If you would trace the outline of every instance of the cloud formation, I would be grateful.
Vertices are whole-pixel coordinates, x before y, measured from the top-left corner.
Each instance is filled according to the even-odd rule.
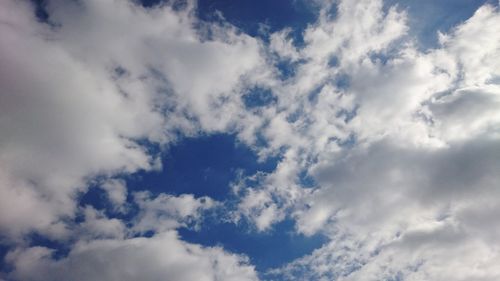
[[[260,277],[247,256],[231,253],[221,247],[206,247],[181,240],[178,228],[196,229],[212,209],[230,214],[220,220],[251,223],[257,232],[271,231],[276,223],[289,219],[294,221],[296,233],[310,236],[321,232],[329,241],[313,252],[260,276],[280,280],[499,280],[498,228],[500,167],[500,12],[494,4],[483,5],[468,19],[449,30],[438,33],[439,45],[424,51],[412,35],[407,12],[397,6],[389,7],[382,1],[318,1],[318,19],[306,27],[299,45],[291,27],[258,37],[249,36],[221,18],[219,22],[206,22],[196,18],[196,2],[188,1],[182,8],[163,4],[148,9],[132,1],[47,1],[48,20],[37,19],[30,2],[8,0],[0,2],[0,235],[11,248],[4,259],[13,269],[0,276],[15,280],[256,280]],[[124,178],[140,171],[161,170],[161,153],[184,138],[213,133],[233,134],[263,160],[273,157],[279,158],[275,170],[240,176],[233,184],[229,202],[186,194],[131,192]],[[105,191],[109,211],[80,203],[81,194],[98,187]],[[67,244],[69,253],[60,257],[53,248],[29,245],[33,233]],[[251,106],[244,100],[256,91],[258,102]],[[287,65],[288,74],[283,74],[282,64]]]
[[[1,227],[12,236],[36,230],[55,236],[64,236],[66,231],[59,221],[62,216],[72,216],[75,210],[75,200],[79,192],[85,192],[91,178],[158,168],[156,156],[149,153],[144,143],[164,145],[176,139],[178,130],[185,135],[193,135],[201,131],[228,130],[235,105],[220,105],[226,98],[235,99],[231,94],[240,84],[240,77],[259,65],[259,46],[256,40],[243,34],[237,34],[231,27],[207,25],[206,36],[193,28],[196,22],[192,15],[192,7],[178,13],[168,6],[146,9],[127,1],[90,1],[84,2],[48,1],[49,24],[38,22],[29,3],[3,0],[2,4],[1,83],[2,138],[0,144],[2,204],[6,209],[0,213]],[[124,199],[115,190],[109,193],[116,202]],[[31,215],[36,209],[39,217],[34,220]],[[11,205],[17,206],[17,212],[10,212]],[[108,183],[105,187],[109,192],[112,188]],[[240,63],[231,63],[237,59]]]
[[[226,253],[221,248],[205,248],[184,242],[179,239],[175,231],[169,231],[150,238],[134,238],[123,240],[96,240],[77,244],[65,258],[55,261],[50,257],[51,253],[49,249],[40,247],[31,248],[26,251],[9,253],[7,259],[16,264],[16,269],[11,276],[20,280],[136,280],[208,280],[254,281],[258,280],[252,266],[247,265],[248,261],[242,257]]]
[[[496,239],[491,239],[496,231],[496,221],[491,214],[497,213],[498,171],[500,167],[497,110],[498,85],[497,76],[498,39],[497,24],[500,18],[497,8],[487,5],[477,10],[473,16],[447,34],[441,34],[442,47],[421,53],[409,41],[376,55],[368,53],[354,65],[355,72],[349,73],[349,87],[345,92],[357,103],[356,114],[345,127],[356,137],[356,143],[332,153],[321,153],[316,162],[307,168],[319,187],[306,198],[302,208],[296,211],[297,230],[306,234],[324,231],[333,239],[329,244],[309,255],[273,272],[286,279],[345,280],[379,280],[384,279],[413,280],[497,280],[499,275],[494,265],[499,259]],[[484,47],[469,42],[483,42]]]

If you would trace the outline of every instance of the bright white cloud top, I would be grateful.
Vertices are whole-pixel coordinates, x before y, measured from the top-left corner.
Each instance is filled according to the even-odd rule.
[[[411,31],[410,14],[399,5],[391,6],[377,0],[316,1],[317,19],[301,33],[302,42],[296,42],[291,26],[271,33],[263,24],[262,37],[251,36],[224,19],[223,13],[213,22],[197,18],[197,2],[189,1],[180,7],[164,4],[147,8],[128,0],[46,1],[47,21],[36,18],[32,1],[0,0],[0,242],[6,250],[0,279],[11,280],[436,280],[500,280],[500,61],[500,13],[497,2],[481,5],[469,18],[446,31],[439,32],[436,46],[423,48]],[[238,176],[233,183],[229,200],[218,200],[205,196],[131,191],[123,177],[142,171],[162,171],[161,154],[187,137],[215,134],[236,134],[237,141],[251,148],[262,161],[278,156],[278,163],[273,171]],[[201,229],[206,216],[237,224],[250,223],[255,233],[271,232],[277,223],[292,219],[296,234],[326,236],[328,242],[311,253],[270,270],[259,272],[245,253],[235,253],[221,246],[205,246],[183,240],[177,231],[181,228]],[[106,192],[110,212],[79,203],[82,194],[99,187]],[[63,256],[56,255],[50,246],[35,246],[31,243],[34,233],[68,248]],[[262,104],[249,106],[244,99],[256,89],[264,90],[271,98]],[[292,73],[283,76],[282,62]],[[313,183],[305,185],[304,176]]]

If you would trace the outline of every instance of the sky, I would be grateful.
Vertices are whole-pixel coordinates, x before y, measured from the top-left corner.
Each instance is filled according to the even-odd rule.
[[[230,0],[0,0],[0,281],[136,281],[287,281],[291,280],[388,281],[500,281],[500,44],[500,13],[498,0]]]

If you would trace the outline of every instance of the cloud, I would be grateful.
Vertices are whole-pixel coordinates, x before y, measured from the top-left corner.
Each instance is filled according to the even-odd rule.
[[[496,280],[498,275],[495,265],[499,258],[496,247],[498,231],[494,214],[499,212],[497,199],[499,178],[496,171],[500,168],[497,139],[455,143],[450,148],[429,149],[425,148],[403,149],[392,143],[378,143],[366,148],[357,149],[335,160],[331,159],[315,167],[313,174],[320,187],[306,202],[307,208],[296,213],[298,231],[308,234],[323,231],[331,238],[331,242],[317,251],[286,266],[279,273],[291,280],[303,278],[310,279],[357,280],[376,280],[400,277],[406,280]]]
[[[0,233],[17,243],[6,259],[14,267],[9,277],[21,280],[96,280],[257,280],[257,274],[247,258],[213,247],[203,247],[180,240],[176,228],[192,227],[196,230],[209,210],[226,203],[234,222],[247,218],[260,232],[287,218],[295,219],[297,232],[307,235],[322,233],[331,241],[312,253],[268,273],[279,278],[295,280],[497,280],[500,276],[496,215],[500,210],[498,199],[499,141],[500,17],[497,6],[484,5],[469,19],[440,36],[440,46],[422,51],[410,36],[407,14],[396,7],[385,7],[382,1],[327,1],[321,3],[317,21],[304,29],[302,46],[295,46],[288,28],[269,35],[268,43],[247,35],[227,23],[206,23],[195,18],[195,2],[177,10],[165,4],[149,9],[127,1],[47,1],[48,23],[38,22],[29,3],[14,1],[1,2],[0,84]],[[233,186],[236,204],[185,194],[177,196],[142,192],[132,194],[134,202],[127,202],[128,190],[120,175],[161,168],[150,146],[166,147],[183,137],[215,132],[234,133],[263,160],[271,156],[279,159],[275,170],[242,177]],[[95,183],[106,191],[109,203],[123,215],[132,204],[138,213],[128,222],[91,207],[77,207],[78,196]],[[68,256],[56,258],[50,248],[29,246],[18,242],[33,231],[70,244]],[[259,86],[269,91],[274,102],[247,108],[243,96]],[[279,75],[279,63],[290,61],[291,75]],[[81,213],[83,222],[73,221]]]
[[[107,194],[109,200],[115,209],[120,211],[124,211],[124,205],[127,200],[127,188],[126,184],[124,180],[115,179],[111,179],[104,182],[100,187],[105,190]]]
[[[1,65],[0,143],[1,203],[0,227],[6,236],[16,237],[34,230],[56,237],[63,237],[69,233],[59,218],[74,216],[78,194],[86,191],[91,180],[98,176],[111,177],[118,174],[129,174],[141,170],[159,169],[157,155],[149,153],[148,144],[164,146],[176,140],[179,135],[195,135],[199,133],[230,130],[238,118],[233,118],[243,105],[238,93],[243,86],[243,76],[251,82],[251,73],[262,65],[259,42],[228,25],[203,23],[196,29],[192,2],[187,8],[175,11],[168,5],[147,9],[128,1],[97,1],[74,2],[47,1],[48,23],[38,21],[29,2],[2,1],[0,57]],[[115,206],[124,203],[125,190],[116,182],[109,182],[103,185]]]
[[[440,34],[440,40],[445,47],[456,60],[464,77],[460,83],[465,86],[481,85],[489,82],[500,74],[498,66],[499,62],[496,58],[499,52],[497,39],[499,30],[498,23],[499,23],[498,8],[492,5],[483,5],[465,23],[455,28],[451,34]]]
[[[206,247],[182,241],[175,229],[182,227],[195,227],[202,220],[201,213],[216,206],[215,201],[205,197],[196,199],[191,195],[172,196],[163,193],[153,197],[149,192],[139,192],[134,194],[137,213],[127,213],[131,218],[129,222],[116,218],[109,218],[104,211],[99,211],[88,205],[81,209],[83,221],[72,226],[72,238],[64,242],[69,252],[61,255],[59,247],[53,249],[42,246],[29,246],[29,243],[19,244],[7,253],[5,261],[14,269],[4,275],[11,280],[67,280],[68,278],[76,280],[95,280],[96,278],[104,280],[226,280],[258,280],[257,273],[246,256],[229,253],[220,247]],[[149,236],[140,236],[148,231]]]
[[[121,220],[114,218],[108,218],[102,211],[98,211],[90,206],[86,206],[83,210],[84,221],[77,226],[76,235],[83,239],[92,240],[90,239],[117,238],[124,238],[127,233],[125,225]]]
[[[208,197],[195,198],[190,194],[183,194],[178,197],[162,193],[154,198],[147,192],[134,193],[135,202],[139,208],[139,212],[135,220],[133,228],[134,232],[145,233],[151,231],[161,232],[178,228],[182,226],[195,226],[201,219],[202,213],[217,206],[217,202]]]
[[[224,252],[221,248],[216,247],[206,248],[181,241],[175,231],[168,231],[150,238],[142,238],[94,240],[77,244],[65,258],[57,260],[51,259],[51,250],[41,247],[34,247],[9,253],[7,259],[14,264],[16,269],[10,277],[20,280],[117,280],[123,281],[130,280],[204,280],[243,281],[258,280],[253,267],[248,265],[248,260],[244,257]]]
[[[7,174],[1,185],[2,199],[11,201],[18,206],[19,212],[3,211],[3,220],[13,220],[10,224],[0,223],[1,227],[15,234],[33,229],[49,231],[61,215],[70,216],[75,210],[74,200],[76,193],[86,189],[85,177],[100,174],[123,172],[133,172],[139,169],[151,169],[153,159],[134,139],[149,139],[153,141],[161,141],[156,135],[163,125],[162,116],[150,105],[151,96],[134,94],[124,96],[108,73],[96,71],[73,56],[58,41],[49,27],[36,22],[29,7],[25,3],[5,1],[2,10],[12,12],[12,17],[2,16],[7,22],[1,26],[4,37],[1,44],[2,78],[1,128],[2,132],[0,155],[3,173]],[[38,204],[39,224],[31,224],[28,217],[32,212],[19,210],[32,208],[33,200],[42,201]]]
[[[148,193],[136,193],[134,197],[138,212],[132,224],[89,206],[77,207],[79,195],[86,192],[91,184],[101,186],[116,211],[128,213],[126,183],[114,177],[159,168],[157,156],[149,150],[149,145],[167,146],[181,136],[191,136],[199,133],[233,130],[237,114],[244,105],[240,97],[246,83],[252,84],[253,74],[263,62],[260,52],[261,46],[257,40],[239,32],[230,25],[202,23],[195,20],[193,2],[184,9],[176,10],[165,4],[148,10],[130,1],[99,1],[71,2],[54,0],[47,2],[48,23],[35,19],[33,8],[29,2],[3,1],[0,6],[2,40],[0,44],[0,202],[0,232],[11,242],[6,262],[13,267],[8,279],[27,280],[159,280],[257,280],[256,272],[245,257],[229,253],[218,247],[207,248],[181,241],[174,229],[198,223],[202,211],[213,207],[216,203],[209,198],[195,198],[191,195],[172,196],[163,194],[154,197]],[[55,258],[53,249],[29,246],[27,235],[34,232],[66,245],[70,251],[67,256]],[[152,237],[134,237],[149,230],[157,233]],[[81,214],[83,221],[73,220]]]
[[[240,205],[240,213],[256,221],[259,230],[267,229],[273,223],[286,217],[282,211],[292,209],[303,204],[302,199],[311,191],[302,188],[301,177],[321,155],[326,155],[341,150],[341,146],[349,142],[354,134],[360,135],[362,130],[371,130],[372,126],[360,126],[358,131],[355,124],[367,122],[382,122],[392,119],[392,115],[376,120],[380,113],[372,114],[377,108],[363,114],[370,99],[373,105],[383,107],[383,102],[376,99],[370,92],[373,88],[377,94],[389,92],[398,87],[405,90],[409,82],[422,89],[428,85],[418,85],[428,77],[419,78],[415,81],[400,81],[400,78],[388,77],[384,80],[379,79],[382,73],[390,71],[395,75],[402,75],[401,66],[411,69],[413,65],[412,56],[406,64],[403,59],[406,54],[401,54],[401,59],[394,62],[394,70],[389,70],[392,66],[388,65],[381,69],[382,64],[371,61],[371,55],[376,54],[383,56],[396,55],[390,46],[405,35],[407,28],[405,14],[392,8],[387,12],[382,11],[382,1],[341,1],[338,7],[337,17],[331,17],[332,4],[326,3],[322,6],[318,20],[304,31],[304,46],[297,49],[286,39],[287,29],[271,35],[271,48],[285,59],[293,51],[299,58],[294,74],[281,83],[276,83],[270,86],[277,98],[276,107],[266,110],[263,115],[266,120],[261,132],[267,145],[256,149],[262,158],[278,154],[283,156],[275,171],[269,173],[259,186],[246,193]],[[349,81],[348,90],[339,84]],[[401,105],[395,104],[392,108],[401,109]],[[335,58],[336,64],[330,63]],[[390,86],[390,81],[397,85]]]
[[[356,136],[356,141],[335,151],[319,153],[316,161],[307,166],[309,174],[316,180],[317,188],[300,203],[293,215],[297,220],[297,230],[308,235],[321,231],[330,237],[331,242],[310,254],[270,273],[288,280],[306,279],[323,280],[497,280],[500,274],[494,265],[500,257],[497,253],[496,222],[492,215],[498,212],[497,199],[500,163],[498,129],[498,84],[495,79],[498,47],[497,24],[491,24],[500,18],[497,8],[487,5],[482,7],[469,19],[446,35],[442,35],[443,43],[439,48],[420,53],[408,42],[383,55],[383,60],[365,58],[351,68],[357,70],[349,73],[349,87],[345,88],[346,95],[352,95],[357,106],[355,116],[343,127]],[[466,43],[471,41],[485,44],[484,48]]]

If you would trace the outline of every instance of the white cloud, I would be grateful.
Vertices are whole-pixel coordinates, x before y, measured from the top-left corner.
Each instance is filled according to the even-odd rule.
[[[299,59],[299,55],[298,51],[293,44],[293,40],[290,38],[290,34],[292,31],[292,29],[284,29],[284,30],[277,32],[271,34],[270,39],[270,43],[269,47],[271,51],[273,51],[282,59],[287,59],[293,62]]]
[[[73,216],[76,210],[75,200],[78,193],[87,191],[88,181],[99,175],[110,177],[118,173],[131,173],[141,170],[157,169],[159,161],[138,140],[163,145],[177,138],[177,134],[194,135],[201,131],[209,132],[233,129],[243,106],[238,94],[245,83],[252,83],[252,74],[263,62],[260,52],[260,43],[255,39],[237,32],[232,26],[202,23],[196,31],[192,3],[185,10],[175,11],[166,4],[149,10],[128,1],[96,1],[74,2],[53,0],[46,3],[51,25],[36,21],[30,2],[2,1],[0,15],[2,19],[0,50],[1,73],[0,84],[0,158],[2,179],[0,185],[1,199],[7,201],[1,207],[0,228],[12,238],[34,230],[61,237],[67,234],[59,218]],[[117,185],[104,184],[110,199],[117,206],[124,202],[125,190]],[[16,212],[10,211],[13,206],[18,206]],[[32,218],[35,209],[38,218]]]
[[[428,109],[435,124],[432,132],[441,138],[450,141],[462,140],[466,139],[475,138],[479,135],[486,134],[494,134],[498,135],[500,120],[498,109],[500,105],[500,85],[484,85],[479,87],[461,88],[448,95],[436,99],[428,104]]]
[[[123,96],[113,80],[105,73],[97,73],[73,56],[59,44],[48,27],[35,22],[27,3],[5,1],[1,10],[13,13],[12,19],[2,15],[7,22],[1,26],[4,39],[0,45],[2,71],[1,92],[2,100],[0,113],[2,136],[0,143],[1,168],[10,181],[1,183],[0,190],[5,193],[12,189],[24,196],[12,197],[1,196],[7,200],[21,200],[13,203],[24,208],[31,208],[32,196],[40,198],[38,214],[42,223],[32,225],[23,222],[29,219],[20,214],[31,216],[31,212],[21,213],[3,210],[4,216],[16,216],[15,222],[8,225],[9,231],[15,233],[28,231],[32,229],[51,228],[60,215],[71,216],[75,209],[73,199],[78,191],[87,189],[84,177],[117,172],[130,172],[151,167],[152,159],[133,139],[143,138],[158,141],[154,136],[163,124],[161,115],[153,109],[148,96]],[[59,205],[46,210],[45,205]]]
[[[99,238],[97,239],[110,238],[124,238],[126,235],[126,229],[125,225],[121,220],[114,218],[107,218],[105,214],[101,211],[97,211],[92,207],[86,206],[83,210],[84,221],[78,225],[77,231],[76,235],[81,236],[81,238],[87,239],[89,240]]]
[[[53,27],[36,21],[27,3],[8,1],[1,2],[0,89],[0,231],[11,238],[36,230],[53,238],[73,236],[77,241],[68,256],[55,261],[49,248],[21,247],[7,255],[14,268],[12,277],[23,280],[71,279],[82,280],[257,280],[256,273],[245,258],[214,248],[202,247],[181,241],[174,230],[179,227],[197,225],[205,212],[219,204],[207,197],[134,194],[139,213],[129,226],[90,207],[83,209],[85,219],[76,234],[60,218],[71,218],[77,210],[75,199],[98,174],[110,179],[118,174],[158,168],[158,162],[138,140],[164,145],[176,140],[176,133],[193,136],[201,132],[232,132],[254,149],[261,159],[277,155],[281,158],[274,172],[253,174],[233,186],[240,201],[232,214],[235,221],[246,217],[262,232],[287,216],[296,220],[296,231],[308,235],[320,232],[332,239],[325,246],[273,272],[285,278],[312,280],[379,280],[399,277],[408,280],[497,280],[500,276],[496,215],[500,210],[497,198],[500,166],[499,143],[500,16],[497,7],[483,5],[471,18],[440,37],[441,47],[421,52],[408,35],[406,12],[384,7],[382,1],[341,1],[323,4],[317,22],[306,27],[303,47],[295,48],[286,29],[270,35],[271,41],[268,46],[226,24],[201,24],[195,18],[191,1],[186,10],[175,11],[166,5],[149,10],[127,1],[88,1],[49,1],[48,10]],[[254,109],[246,109],[241,98],[247,87],[259,85],[270,89],[277,102]],[[126,201],[127,191],[123,182],[111,179],[102,185],[112,204],[120,210]],[[295,74],[281,81],[276,69],[268,64],[276,61],[276,56],[296,62]],[[312,179],[312,188],[304,188],[304,174]],[[151,238],[132,238],[150,231],[155,233]],[[337,17],[331,17],[331,5],[338,4]]]
[[[115,209],[120,211],[124,211],[124,205],[127,199],[127,188],[126,184],[124,180],[115,179],[111,179],[104,182],[100,187],[105,190],[107,194],[109,200]]]
[[[318,151],[317,161],[308,166],[308,171],[317,182],[317,189],[303,201],[293,215],[297,220],[297,230],[308,235],[321,231],[331,238],[331,242],[320,249],[273,272],[287,279],[342,280],[381,280],[398,278],[404,280],[498,280],[500,273],[495,266],[499,259],[496,221],[491,214],[498,214],[497,200],[500,163],[498,130],[500,123],[498,117],[498,87],[497,74],[499,34],[495,23],[500,17],[497,7],[485,6],[477,10],[473,17],[443,36],[443,47],[422,54],[409,44],[401,44],[388,54],[386,63],[366,58],[351,66],[349,86],[345,91],[347,95],[352,95],[357,106],[356,115],[344,128],[356,135],[358,142],[329,153]]]
[[[459,66],[460,70],[463,75],[459,85],[468,86],[473,86],[486,84],[500,75],[498,57],[499,53],[498,44],[498,35],[500,31],[499,23],[498,8],[491,5],[484,5],[477,10],[472,17],[463,24],[459,26],[450,34],[445,35],[441,34],[441,40],[445,47],[454,58]]]
[[[178,197],[162,193],[154,198],[147,192],[139,192],[134,194],[134,200],[139,208],[139,212],[133,226],[133,231],[143,233],[150,231],[160,232],[177,228],[181,226],[196,226],[201,219],[202,213],[217,206],[217,202],[208,197],[195,198],[192,194],[183,194]]]
[[[284,218],[283,210],[302,205],[301,198],[311,191],[301,188],[299,175],[307,171],[318,158],[341,150],[342,143],[349,142],[353,134],[361,134],[363,130],[370,131],[378,128],[397,114],[382,116],[377,111],[384,104],[370,91],[389,95],[389,91],[406,90],[408,82],[416,85],[407,92],[428,88],[432,86],[418,84],[423,81],[427,82],[425,67],[429,68],[430,62],[424,61],[415,66],[413,60],[415,55],[405,52],[399,55],[400,59],[393,62],[394,66],[388,65],[381,69],[382,64],[371,61],[370,55],[377,54],[384,56],[394,55],[390,45],[404,36],[407,29],[405,15],[392,8],[386,13],[382,12],[382,1],[341,1],[339,5],[338,17],[332,18],[328,12],[332,7],[326,3],[322,8],[317,22],[309,26],[304,33],[305,47],[294,51],[302,62],[297,67],[295,75],[280,83],[273,84],[271,87],[278,99],[276,107],[265,112],[266,123],[262,130],[262,134],[267,142],[267,146],[258,150],[262,158],[276,154],[283,154],[279,165],[256,190],[248,192],[239,206],[241,213],[257,221],[260,229],[267,229],[271,224]],[[283,43],[286,37],[287,29],[271,36],[275,41],[279,39],[283,44],[271,43],[271,47],[285,58],[292,50],[293,46],[290,42]],[[402,71],[404,67],[416,72],[423,77],[409,78],[416,81],[401,81]],[[351,84],[349,89],[344,89],[336,83],[343,79],[349,79]],[[345,116],[353,113],[361,103],[356,122]],[[396,111],[401,110],[401,104],[396,104],[392,107]],[[375,122],[374,126],[364,126],[363,122]],[[329,63],[334,57],[338,61],[334,66]],[[403,108],[410,118],[411,110]],[[378,79],[383,75],[388,75],[385,80]],[[407,94],[403,91],[401,95],[403,100]],[[419,104],[416,97],[413,104]],[[376,133],[367,132],[371,137]],[[390,77],[387,72],[394,73]],[[405,56],[409,57],[406,63]]]
[[[148,238],[142,238],[95,240],[88,242],[80,242],[73,248],[67,257],[54,261],[48,248],[36,247],[19,250],[9,253],[7,259],[15,265],[15,270],[10,277],[20,280],[103,280],[116,281],[139,280],[174,280],[183,281],[200,280],[243,281],[258,280],[254,268],[248,265],[248,261],[245,257],[227,253],[217,247],[202,247],[181,241],[175,231],[170,231]]]
[[[134,194],[138,210],[129,223],[116,218],[108,218],[105,213],[88,206],[82,208],[83,222],[74,225],[71,239],[66,241],[69,253],[59,258],[54,255],[56,250],[41,246],[28,246],[29,244],[19,244],[7,253],[5,260],[13,269],[5,275],[12,280],[97,280],[183,280],[215,280],[242,281],[258,280],[257,273],[246,256],[229,253],[220,247],[206,247],[182,241],[175,229],[182,227],[195,227],[202,220],[201,213],[217,205],[214,201],[206,197],[196,199],[191,195],[174,196],[163,194],[154,197],[147,192],[139,192]],[[155,235],[148,237],[139,237],[143,233],[153,231]]]

